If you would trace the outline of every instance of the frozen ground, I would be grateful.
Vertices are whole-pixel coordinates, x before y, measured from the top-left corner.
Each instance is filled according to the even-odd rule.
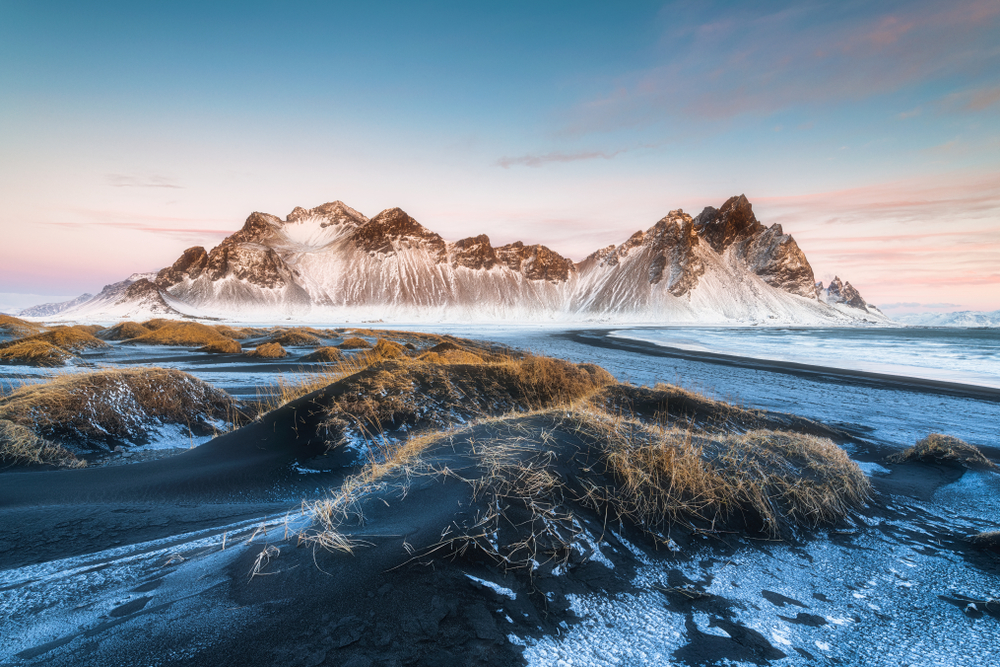
[[[588,526],[588,540],[602,551],[581,569],[530,588],[517,578],[479,570],[466,575],[506,640],[522,648],[528,665],[583,665],[991,665],[1000,651],[998,605],[982,603],[1000,597],[1000,557],[969,548],[966,535],[1000,528],[1000,474],[916,467],[917,477],[871,454],[901,448],[932,431],[958,436],[995,454],[1000,445],[1000,403],[989,394],[937,392],[899,382],[726,364],[695,354],[679,357],[656,345],[626,347],[606,330],[564,330],[541,327],[424,327],[428,330],[490,340],[580,362],[593,362],[636,384],[674,383],[748,406],[796,414],[843,426],[859,437],[849,448],[880,489],[879,500],[847,526],[819,531],[792,542],[773,542],[718,535],[678,552],[650,547],[612,527]],[[0,567],[0,665],[179,664],[212,654],[240,628],[265,624],[267,613],[296,607],[270,579],[292,582],[318,576],[311,558],[287,572],[282,565],[296,547],[287,541],[286,525],[295,529],[302,498],[323,497],[322,483],[337,483],[328,473],[300,475],[296,493],[267,494],[268,504],[210,511],[207,503],[177,503],[173,513],[217,512],[219,520],[203,520],[196,529],[163,527],[169,536],[129,543],[127,534],[93,537],[127,544],[35,563]],[[109,351],[86,353],[77,369],[99,364],[156,365],[182,369],[239,395],[251,396],[281,373],[290,376],[319,369],[296,361],[309,350],[292,348],[290,359],[266,363],[172,349],[116,346]],[[755,344],[752,332],[708,331],[697,340],[714,342],[708,352],[757,351],[779,344],[774,337]],[[283,664],[340,664],[336,650],[315,650],[321,620],[304,619],[301,654]],[[552,627],[525,623],[524,604],[537,604],[539,590],[551,606]],[[250,580],[249,568],[266,543],[282,550],[269,572]],[[0,379],[35,379],[52,372],[0,366]],[[276,586],[276,601],[234,596],[232,590],[266,590]],[[330,621],[334,643],[356,641],[336,618]],[[119,516],[145,516],[142,504],[122,504]],[[54,517],[55,524],[77,524],[86,533],[87,518]],[[643,332],[644,337],[695,336],[691,331]],[[5,545],[4,563],[16,557],[17,544]],[[393,605],[379,588],[373,604]],[[828,337],[816,347],[834,351],[836,342]],[[902,375],[908,364],[894,362],[895,375]]]

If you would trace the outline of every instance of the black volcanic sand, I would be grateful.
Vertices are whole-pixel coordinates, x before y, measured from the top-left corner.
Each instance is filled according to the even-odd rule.
[[[871,506],[841,526],[789,536],[782,542],[677,527],[668,546],[572,501],[568,501],[582,533],[560,569],[558,545],[539,542],[536,571],[497,562],[487,547],[522,540],[531,521],[512,502],[507,521],[473,541],[448,541],[475,528],[492,504],[467,481],[480,474],[481,452],[516,441],[515,459],[528,462],[552,452],[555,474],[572,489],[587,465],[579,438],[548,417],[523,417],[451,432],[432,445],[417,469],[388,477],[361,500],[339,530],[357,543],[352,553],[331,552],[302,542],[297,532],[309,530],[300,512],[302,499],[320,499],[353,471],[354,455],[327,448],[319,423],[337,388],[333,386],[288,405],[239,430],[174,457],[124,466],[63,471],[11,470],[0,476],[0,601],[16,618],[0,648],[0,663],[67,665],[174,664],[197,665],[524,665],[522,641],[561,641],[581,633],[599,638],[611,628],[613,616],[597,624],[571,610],[575,599],[638,599],[652,618],[674,618],[682,633],[666,655],[648,658],[648,664],[714,665],[719,664],[871,664],[847,638],[832,659],[814,642],[785,641],[763,626],[773,622],[803,633],[830,632],[833,618],[847,618],[863,639],[893,622],[894,609],[872,612],[850,595],[867,595],[864,581],[843,580],[843,571],[823,575],[809,549],[816,540],[856,558],[879,558],[878,543],[906,550],[925,567],[960,562],[986,581],[1000,582],[997,557],[971,548],[964,537],[972,524],[985,531],[1000,525],[923,503],[970,474],[963,469],[919,463],[888,467],[892,474],[873,477],[878,493]],[[924,632],[957,633],[975,623],[994,636],[998,627],[989,607],[977,617],[966,609],[978,592],[945,587],[921,593],[919,613],[942,615],[953,627],[930,621]],[[786,415],[761,415],[762,423],[850,441],[851,434]],[[606,648],[638,642],[650,621],[632,621],[625,634],[610,634]],[[797,558],[814,577],[808,589],[787,590]],[[787,549],[792,560],[761,566],[775,549]],[[732,576],[731,595],[709,588],[723,576]],[[865,459],[883,460],[877,446],[866,442]],[[978,473],[983,484],[997,486],[993,473]],[[300,475],[296,464],[322,471]],[[752,588],[752,602],[736,594]],[[580,664],[602,664],[593,654]],[[663,575],[650,582],[650,566]]]

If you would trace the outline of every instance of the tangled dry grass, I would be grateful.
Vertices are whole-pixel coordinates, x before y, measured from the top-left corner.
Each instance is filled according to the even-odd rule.
[[[287,357],[287,351],[279,344],[275,342],[264,343],[245,353],[249,357],[268,359],[275,359]]]
[[[236,340],[230,339],[226,339],[211,342],[199,348],[198,351],[211,353],[224,354],[238,354],[242,353],[242,346]]]
[[[0,362],[7,363],[40,367],[53,367],[62,365],[73,356],[63,349],[45,341],[37,340],[18,340],[5,347],[0,347]]]
[[[228,394],[192,376],[177,370],[152,368],[112,370],[60,376],[42,384],[23,386],[0,399],[0,417],[28,429],[39,437],[48,440],[105,446],[121,442],[132,444],[141,443],[157,425],[168,423],[180,424],[202,432],[212,432],[214,422],[230,420],[236,412],[235,404]]]
[[[573,428],[598,449],[615,484],[591,488],[593,500],[612,505],[619,515],[628,517],[638,525],[661,532],[671,523],[694,521],[720,527],[736,521],[740,526],[753,526],[764,533],[777,534],[790,525],[812,527],[837,520],[866,501],[871,491],[869,480],[842,449],[829,440],[798,433],[757,430],[737,435],[719,435],[665,427],[589,410],[573,412],[568,418]]]
[[[322,340],[314,334],[304,331],[296,329],[292,329],[278,333],[271,337],[269,341],[284,346],[319,346]]]
[[[16,337],[20,337],[34,334],[40,332],[42,327],[38,324],[5,314],[0,314],[0,332],[6,333]]]
[[[100,338],[107,341],[123,341],[133,339],[150,333],[150,329],[138,323],[127,320],[95,334]]]
[[[371,343],[364,339],[359,337],[350,337],[343,340],[338,346],[341,350],[348,350],[367,349],[372,347]]]
[[[313,362],[326,363],[339,362],[344,358],[343,354],[338,348],[330,346],[322,346],[317,348],[313,352],[301,358],[303,362]]]
[[[982,454],[977,447],[954,437],[933,433],[918,441],[914,446],[888,457],[890,463],[902,463],[910,461],[919,461],[941,463],[956,463],[968,468],[997,469],[996,465]]]
[[[149,320],[142,325],[150,331],[128,340],[128,343],[154,345],[199,347],[216,343],[222,343],[232,339],[223,335],[214,327],[196,322],[169,320]]]
[[[21,425],[5,419],[0,419],[0,462],[9,465],[40,464],[48,464],[66,467],[84,467],[87,462],[76,457],[73,453],[61,446],[38,437],[33,431]]]

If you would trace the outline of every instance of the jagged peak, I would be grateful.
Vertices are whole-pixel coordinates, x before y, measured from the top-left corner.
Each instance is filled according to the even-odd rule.
[[[751,204],[744,194],[731,197],[718,209],[707,207],[693,220],[698,234],[707,241],[714,250],[721,254],[729,246],[751,237],[763,231],[764,227],[755,217]]]
[[[338,199],[309,209],[296,206],[286,218],[286,222],[295,222],[314,217],[324,218],[326,222],[320,226],[324,227],[332,224],[341,224],[349,222],[357,224],[364,224],[370,219]]]
[[[439,253],[439,261],[446,251],[446,245],[441,236],[427,229],[399,207],[394,207],[383,211],[357,229],[351,237],[359,247],[370,252],[389,253],[394,251],[394,242],[404,239],[409,239],[423,243]]]

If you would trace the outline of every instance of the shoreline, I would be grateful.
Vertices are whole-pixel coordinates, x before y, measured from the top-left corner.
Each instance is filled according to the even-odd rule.
[[[623,351],[651,356],[667,357],[739,368],[775,372],[818,381],[842,384],[849,382],[853,384],[923,393],[943,394],[1000,403],[1000,388],[889,374],[808,364],[798,362],[764,359],[720,353],[687,350],[634,339],[612,337],[608,335],[620,328],[594,328],[550,333],[551,336],[589,346]]]

